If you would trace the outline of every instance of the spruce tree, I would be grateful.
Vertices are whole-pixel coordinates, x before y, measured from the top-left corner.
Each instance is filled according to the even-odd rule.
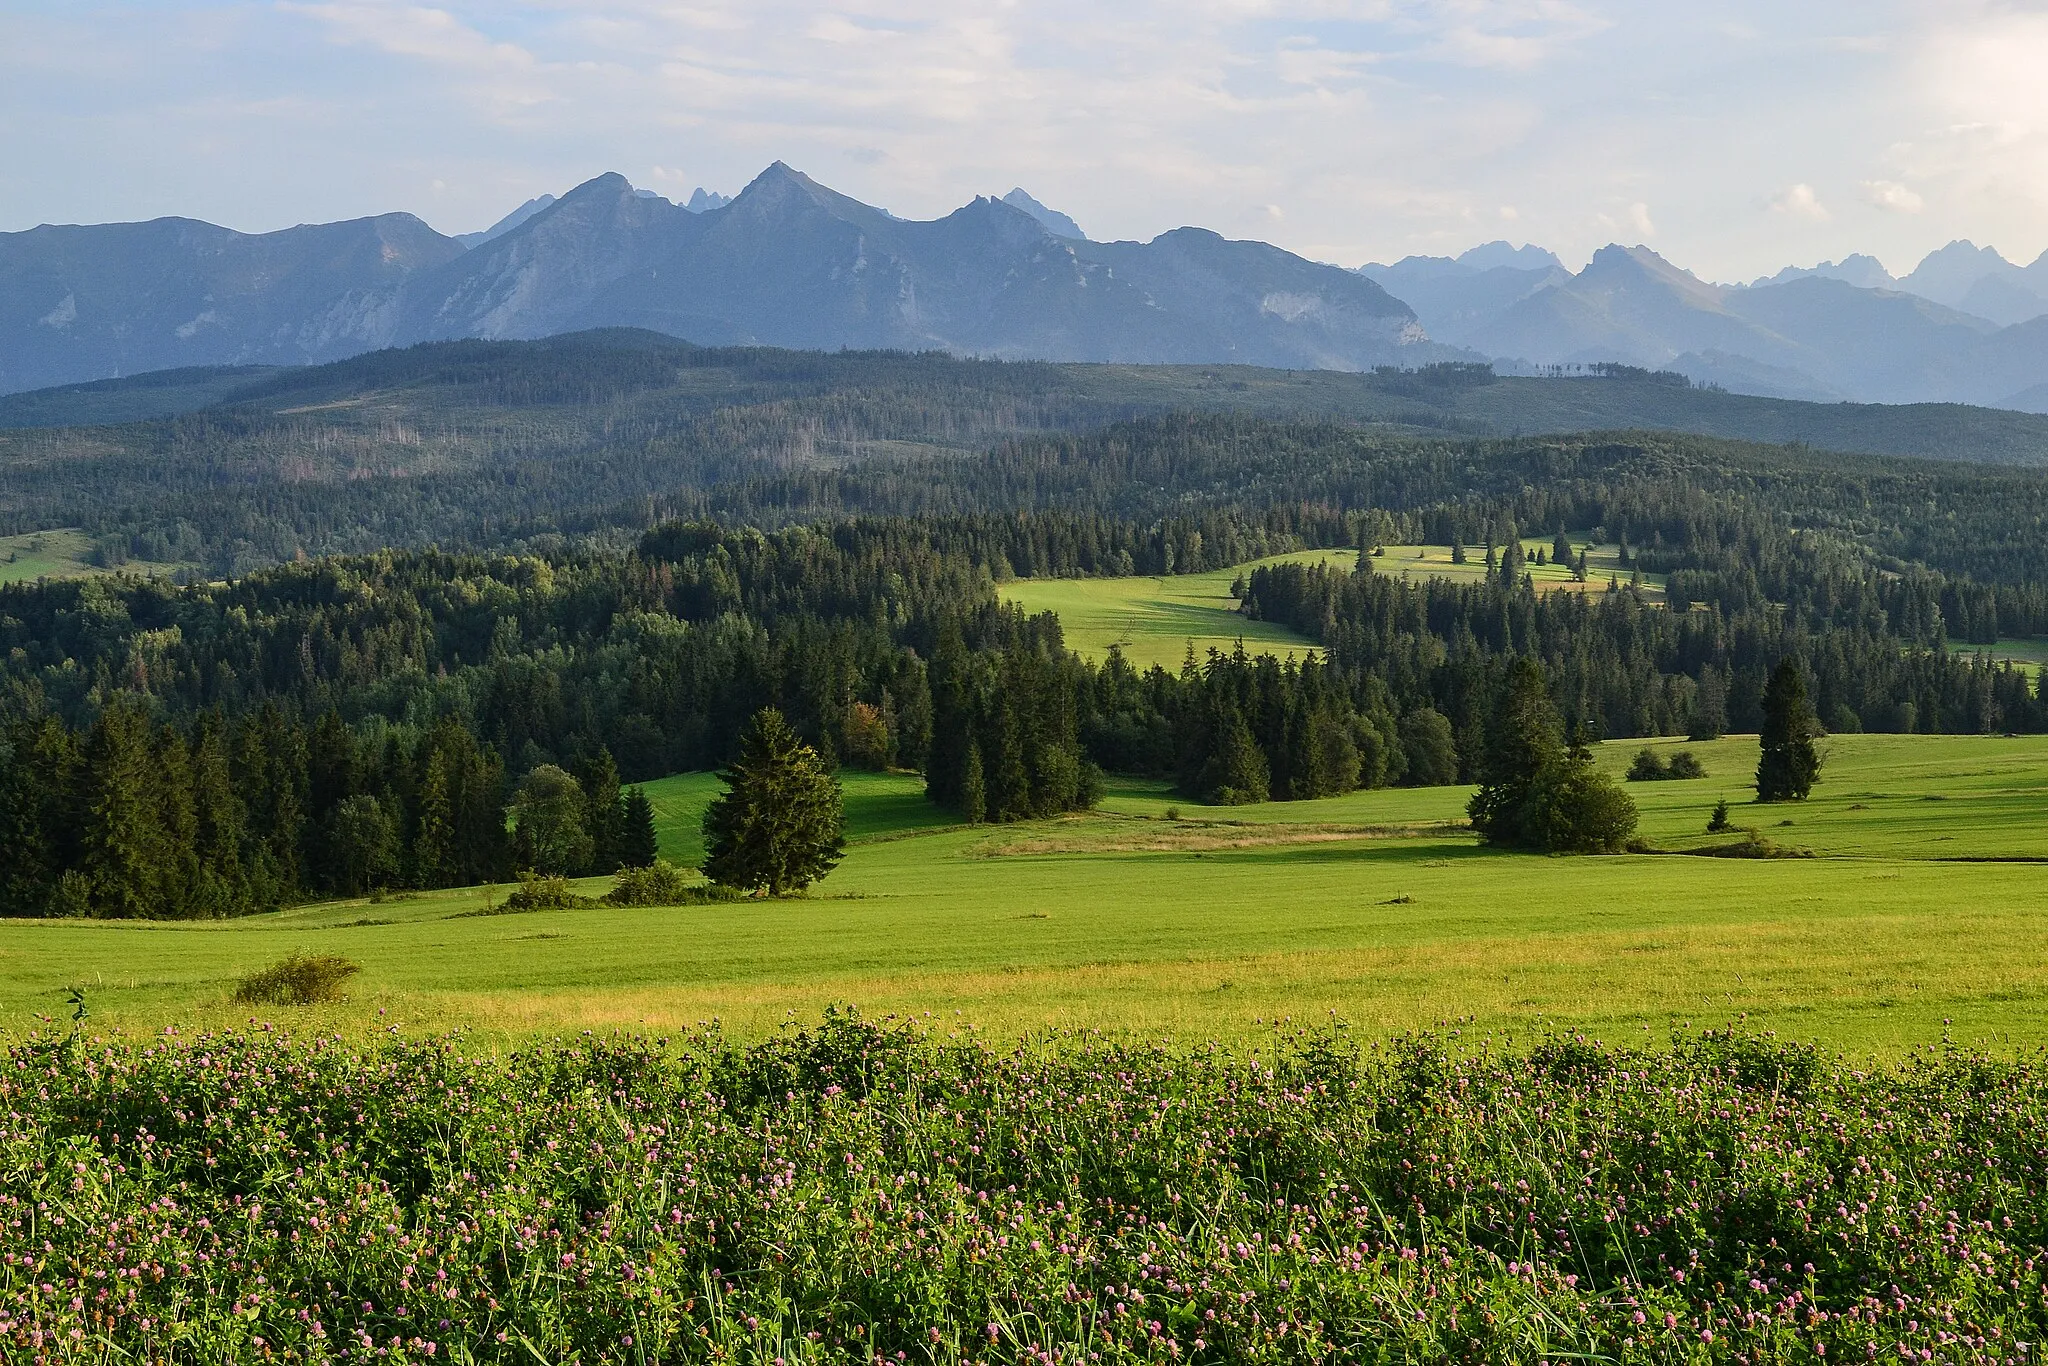
[[[641,868],[653,866],[658,856],[658,843],[653,806],[643,789],[636,786],[626,791],[622,799],[623,823],[619,855],[620,866],[627,868]]]
[[[755,714],[741,734],[739,754],[721,776],[728,790],[710,804],[703,821],[707,856],[702,870],[713,883],[777,897],[800,891],[830,872],[843,855],[843,804],[838,782],[813,749],[803,743],[777,709],[765,708]]]
[[[216,916],[236,915],[263,908],[252,898],[245,863],[248,822],[246,806],[232,774],[227,725],[217,712],[202,717],[193,739],[191,765],[197,877],[194,895],[197,914]]]
[[[1820,734],[1818,719],[1809,700],[1802,671],[1790,655],[1780,662],[1766,688],[1763,701],[1764,716],[1760,734],[1761,752],[1756,781],[1759,802],[1805,800],[1818,777],[1823,762],[1815,742]]]
[[[1476,767],[1480,786],[1467,805],[1474,828],[1488,844],[1515,845],[1529,843],[1528,819],[1531,795],[1544,772],[1562,759],[1561,721],[1547,693],[1540,665],[1525,657],[1517,657],[1508,668]]]
[[[1198,794],[1206,801],[1219,805],[1255,804],[1267,801],[1270,795],[1268,764],[1242,713],[1228,701],[1224,701],[1214,729],[1215,743],[1209,759],[1203,770]]]
[[[117,703],[102,711],[87,739],[84,767],[86,776],[80,872],[93,913],[112,918],[155,918],[167,912],[162,877],[167,862],[157,767],[151,749],[148,721],[132,705]]]
[[[585,828],[591,841],[589,871],[603,875],[615,872],[621,863],[624,834],[624,810],[617,766],[609,749],[601,747],[595,757],[580,766],[577,776],[586,802]]]
[[[1503,588],[1512,591],[1520,586],[1525,568],[1525,555],[1520,541],[1519,530],[1511,519],[1507,525],[1499,571],[1499,582]]]
[[[1582,853],[1619,852],[1635,829],[1638,814],[1632,800],[1595,767],[1589,747],[1580,734],[1568,748],[1559,742],[1560,720],[1547,692],[1541,666],[1524,656],[1509,665],[1479,764],[1480,786],[1468,806],[1474,828],[1490,844]]]
[[[1688,738],[1695,741],[1719,740],[1728,729],[1726,687],[1721,670],[1712,665],[1703,667],[1694,700],[1688,730]]]
[[[438,888],[459,885],[455,851],[456,838],[454,800],[450,787],[448,756],[439,747],[433,747],[427,760],[425,775],[420,784],[411,854],[412,877],[415,884],[424,888]]]
[[[969,824],[980,824],[987,818],[986,786],[980,745],[969,735],[964,746],[964,756],[957,788],[956,806]]]

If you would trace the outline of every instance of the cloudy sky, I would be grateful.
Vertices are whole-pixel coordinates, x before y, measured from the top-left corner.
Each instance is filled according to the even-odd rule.
[[[0,228],[185,214],[252,231],[404,208],[448,232],[481,228],[524,199],[612,169],[675,198],[699,184],[731,193],[778,157],[858,198],[919,218],[1019,183],[1099,237],[1143,238],[1191,222],[1348,265],[1504,238],[1548,244],[1576,265],[1606,241],[1643,242],[1709,278],[1734,279],[1867,250],[1898,272],[1945,241],[1967,236],[2025,264],[2048,247],[2048,0],[1000,0],[256,0],[0,0]]]

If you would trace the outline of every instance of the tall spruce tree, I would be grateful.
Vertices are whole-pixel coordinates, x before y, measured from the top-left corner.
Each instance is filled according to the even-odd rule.
[[[608,874],[616,871],[621,864],[624,835],[624,813],[618,768],[609,749],[601,747],[595,756],[580,766],[577,775],[586,803],[585,827],[591,842],[589,868],[592,873]]]
[[[1721,669],[1711,664],[1702,667],[1689,721],[1688,738],[1697,741],[1720,739],[1728,729],[1726,686]]]
[[[429,745],[425,773],[420,783],[411,853],[412,876],[416,885],[427,888],[437,888],[457,885],[455,811],[448,770],[448,756],[441,748]]]
[[[1531,798],[1545,773],[1562,759],[1561,721],[1547,691],[1541,667],[1533,660],[1520,656],[1512,662],[1503,681],[1476,768],[1480,786],[1467,806],[1474,828],[1487,843],[1506,845],[1531,844]]]
[[[170,860],[166,846],[158,769],[152,749],[149,723],[137,707],[123,702],[104,708],[87,737],[83,769],[86,781],[79,870],[92,913],[111,918],[155,918],[165,915],[171,906],[162,881]]]
[[[77,791],[79,756],[74,736],[56,717],[17,722],[0,741],[0,852],[0,916],[41,916],[48,913],[61,875],[76,864],[79,820],[73,799]]]
[[[766,707],[753,716],[741,734],[738,754],[721,777],[728,789],[708,807],[703,824],[707,856],[702,870],[713,883],[777,897],[798,892],[829,873],[841,858],[843,847],[843,802],[838,782],[813,749],[802,742],[778,710]]]
[[[1256,804],[1270,798],[1270,777],[1268,763],[1241,711],[1225,700],[1220,702],[1214,727],[1215,745],[1199,779],[1198,794],[1203,800],[1219,805]]]
[[[622,803],[622,828],[619,856],[620,866],[628,868],[651,867],[657,859],[659,850],[653,805],[643,788],[636,786],[624,792]]]
[[[1759,802],[1804,800],[1819,777],[1822,761],[1816,742],[1820,734],[1819,722],[1808,697],[1804,676],[1796,660],[1788,656],[1779,663],[1765,690],[1756,785]]]

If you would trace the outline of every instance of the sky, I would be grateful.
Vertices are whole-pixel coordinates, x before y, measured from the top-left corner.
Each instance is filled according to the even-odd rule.
[[[249,232],[405,209],[447,233],[483,228],[532,195],[561,191],[609,169],[675,199],[699,185],[731,194],[777,158],[854,197],[921,219],[1019,184],[1099,238],[1143,239],[1191,223],[1345,265],[1456,251],[1492,239],[1546,244],[1575,266],[1606,242],[1642,243],[1708,279],[1739,280],[1861,251],[1901,273],[1944,242],[1967,237],[2025,265],[2048,245],[2048,0],[897,0],[257,0],[0,0],[0,230],[185,214]]]

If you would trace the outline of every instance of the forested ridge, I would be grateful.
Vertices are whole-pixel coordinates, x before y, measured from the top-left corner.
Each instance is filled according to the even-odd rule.
[[[134,393],[214,394],[211,405],[134,423],[0,430],[0,534],[77,525],[92,537],[99,562],[182,564],[188,577],[231,577],[298,557],[426,547],[559,551],[564,540],[600,536],[619,549],[660,520],[706,516],[764,526],[853,510],[900,513],[1049,507],[1074,481],[1056,469],[1074,443],[1171,448],[1179,414],[1206,414],[1235,448],[1272,442],[1276,423],[1297,428],[1282,444],[1328,447],[1337,486],[1436,454],[1554,444],[1500,433],[1665,427],[1665,436],[1620,438],[1735,471],[1757,463],[1821,478],[1834,515],[1857,515],[1864,481],[1875,487],[1882,519],[1889,484],[1927,479],[1916,462],[1825,453],[1861,449],[2026,466],[2048,460],[2048,418],[1975,409],[1798,404],[1697,391],[1631,372],[1569,380],[1505,379],[1471,366],[1359,375],[1230,367],[1073,366],[964,360],[944,356],[700,348],[645,332],[607,331],[534,341],[441,343],[229,382],[196,372],[174,384],[138,376]],[[1205,483],[1170,484],[1150,500],[1124,486],[1116,515],[1145,520],[1193,506],[1275,501],[1240,461],[1238,474]],[[119,413],[130,391],[100,385],[0,401],[0,423]],[[2036,481],[2026,470],[1971,467],[1956,479],[1983,494],[2026,493]],[[1671,430],[1811,443],[1764,452],[1732,441],[1671,436]],[[1444,495],[1400,501],[1398,481],[1364,502],[1398,511]],[[1097,486],[1115,472],[1092,455]]]

